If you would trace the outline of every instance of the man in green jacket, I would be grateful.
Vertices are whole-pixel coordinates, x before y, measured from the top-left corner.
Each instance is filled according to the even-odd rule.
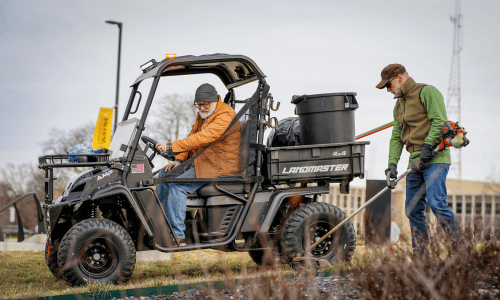
[[[388,92],[392,93],[397,100],[393,111],[394,125],[390,141],[389,160],[389,167],[385,170],[386,176],[389,171],[392,179],[397,177],[397,166],[404,145],[410,154],[409,166],[413,160],[418,159],[425,166],[416,171],[412,171],[407,177],[405,212],[409,219],[412,233],[412,245],[415,252],[425,250],[425,244],[428,237],[426,222],[425,210],[427,202],[444,230],[453,236],[459,229],[457,218],[446,201],[447,196],[446,179],[451,162],[449,148],[439,152],[434,158],[431,151],[442,139],[441,128],[447,120],[443,97],[439,91],[432,86],[415,82],[407,73],[405,67],[399,64],[390,64],[382,70],[381,75],[382,79],[376,87],[380,89],[386,88]]]

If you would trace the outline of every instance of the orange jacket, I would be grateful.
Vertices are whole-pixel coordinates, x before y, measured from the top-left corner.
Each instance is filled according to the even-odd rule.
[[[195,123],[192,127],[192,130],[186,138],[173,142],[172,147],[173,152],[179,153],[175,158],[184,161],[200,152],[206,148],[221,137],[235,116],[235,111],[228,105],[219,100],[215,110],[211,116],[204,120],[197,114]],[[240,159],[240,135],[241,127],[239,121],[225,134],[224,138],[208,149],[195,159],[194,163],[197,178],[215,178],[222,175],[241,174]]]

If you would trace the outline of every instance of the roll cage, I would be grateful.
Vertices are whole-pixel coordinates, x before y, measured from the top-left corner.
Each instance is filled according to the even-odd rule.
[[[125,159],[126,163],[123,167],[123,176],[126,177],[130,169],[130,164],[136,152],[141,134],[145,129],[145,124],[159,81],[161,77],[170,76],[201,74],[213,74],[220,78],[228,91],[224,99],[224,103],[228,103],[234,107],[234,103],[244,103],[247,101],[237,101],[234,97],[234,88],[242,86],[251,82],[258,81],[259,85],[256,92],[252,98],[266,99],[269,87],[266,83],[264,74],[252,59],[242,55],[215,54],[196,56],[190,55],[173,58],[167,58],[157,63],[154,59],[141,66],[143,73],[135,81],[132,86],[132,91],[124,113],[122,121],[128,120],[129,116],[138,110],[142,96],[138,90],[139,85],[146,79],[152,78],[153,82],[141,116],[137,125],[135,134],[129,146],[129,150]],[[261,133],[259,134],[258,143],[261,144],[263,136],[264,126],[256,125]],[[137,94],[140,94],[136,104],[135,99]],[[262,152],[258,154],[261,163]],[[135,110],[132,110],[135,104]]]

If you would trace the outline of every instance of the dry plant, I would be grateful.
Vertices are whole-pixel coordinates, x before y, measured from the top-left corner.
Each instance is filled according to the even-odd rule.
[[[500,275],[500,241],[487,230],[481,230],[477,225],[475,230],[467,228],[452,241],[446,238],[442,231],[432,234],[429,239],[426,251],[413,254],[411,250],[393,246],[390,251],[383,252],[372,264],[368,265],[362,270],[355,272],[353,279],[349,284],[350,288],[360,290],[362,299],[476,299],[481,298],[492,299],[500,297],[499,285]]]
[[[286,272],[275,273],[270,276],[261,275],[235,282],[233,278],[235,274],[227,273],[226,289],[220,290],[208,288],[201,292],[187,291],[161,299],[368,299],[498,299],[500,295],[500,242],[497,236],[492,235],[490,230],[483,230],[476,223],[474,229],[467,228],[451,242],[441,230],[430,235],[426,252],[413,254],[411,248],[401,244],[366,250],[361,256],[357,255],[350,264],[329,268],[329,277],[323,277],[314,271],[303,269],[295,273]],[[346,269],[355,270],[342,274],[337,271]]]

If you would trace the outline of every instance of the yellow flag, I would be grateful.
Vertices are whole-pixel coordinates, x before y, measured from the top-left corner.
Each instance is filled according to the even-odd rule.
[[[113,112],[113,108],[101,108],[99,114],[93,138],[93,143],[92,148],[95,149],[104,148],[109,149],[111,138],[112,124]]]

